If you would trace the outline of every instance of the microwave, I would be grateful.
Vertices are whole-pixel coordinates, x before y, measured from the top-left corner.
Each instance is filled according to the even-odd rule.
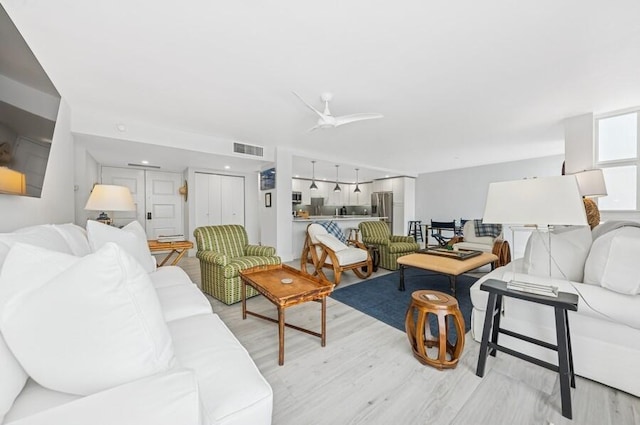
[[[300,192],[292,192],[292,203],[295,204],[301,204],[302,202],[302,193]]]

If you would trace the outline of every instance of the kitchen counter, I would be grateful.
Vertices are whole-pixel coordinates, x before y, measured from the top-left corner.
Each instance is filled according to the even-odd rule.
[[[309,216],[309,218],[305,218],[293,217],[292,224],[292,246],[294,258],[300,258],[306,235],[306,229],[309,224],[315,221],[334,221],[347,237],[349,236],[349,229],[354,228],[358,228],[358,223],[365,221],[378,221],[387,217],[375,217],[368,215],[353,215],[335,216],[331,215],[329,216]]]
[[[339,216],[331,215],[327,215],[323,216],[310,216],[307,218],[297,217],[293,217],[293,221],[296,222],[322,221],[348,221],[352,220],[365,221],[376,221],[382,219],[386,219],[386,217],[379,217],[367,215],[337,215]]]

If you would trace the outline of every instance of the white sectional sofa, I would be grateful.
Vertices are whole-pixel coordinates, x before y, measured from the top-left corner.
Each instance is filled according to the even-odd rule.
[[[551,284],[559,287],[560,291],[579,294],[578,312],[569,312],[570,335],[576,374],[640,397],[640,369],[637,364],[640,357],[640,249],[640,228],[638,223],[610,223],[602,224],[591,232],[586,228],[565,228],[552,234],[551,249],[553,259],[552,272],[549,278],[549,260],[545,235],[531,235],[523,258],[519,259],[484,276],[473,285],[470,292],[473,306],[471,331],[474,339],[481,342],[488,293],[480,290],[480,286],[486,279],[515,280]],[[553,308],[508,297],[504,297],[501,327],[555,344],[555,326]],[[498,337],[500,344],[557,365],[557,353],[502,334]]]
[[[132,256],[119,246],[107,242],[111,228],[91,243],[84,229],[72,224],[35,226],[0,235],[0,394],[0,424],[243,424],[258,425],[271,423],[273,397],[271,388],[259,371],[247,352],[212,309],[211,305],[182,269],[171,266],[156,269],[142,251]],[[92,270],[110,269],[125,285],[112,286],[108,276],[79,276],[88,268]],[[121,307],[117,298],[122,294],[134,300],[130,306]],[[108,299],[105,310],[109,323],[100,322],[101,302]],[[142,359],[141,370],[121,369],[131,359],[131,365]],[[125,319],[123,327],[111,329],[112,316]],[[23,283],[31,288],[25,292],[17,283],[23,273],[31,277]],[[124,346],[112,348],[114,341],[134,341]],[[105,291],[97,299],[91,292],[92,287]],[[116,242],[127,231],[114,229]],[[150,323],[156,309],[161,323]],[[38,313],[25,317],[25,311],[36,308]],[[18,268],[20,261],[32,267]],[[47,301],[47,296],[55,298],[59,294],[57,301]],[[138,236],[138,248],[145,244]],[[119,380],[117,385],[109,386],[113,379]],[[129,380],[117,374],[136,377]]]

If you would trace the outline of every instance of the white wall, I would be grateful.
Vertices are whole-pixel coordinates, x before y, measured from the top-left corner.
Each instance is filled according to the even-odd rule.
[[[538,177],[560,175],[564,156],[560,155],[481,166],[418,175],[416,182],[416,220],[420,220],[426,225],[432,220],[445,221],[482,218],[484,211],[487,192],[489,183],[494,182],[521,179],[527,177]],[[526,238],[519,234],[516,240],[517,246],[513,247],[510,232],[505,232],[505,239],[511,242],[514,259],[521,255]]]
[[[70,109],[63,99],[60,106],[42,192],[41,198],[35,198],[5,195],[0,195],[0,231],[9,232],[22,227],[46,223],[62,223],[74,221],[74,146],[70,128]]]
[[[75,223],[80,226],[85,227],[87,219],[93,219],[96,215],[95,211],[85,211],[84,207],[88,199],[94,184],[100,182],[99,169],[99,165],[95,159],[88,153],[82,144],[76,143],[74,149],[74,162],[75,218]]]

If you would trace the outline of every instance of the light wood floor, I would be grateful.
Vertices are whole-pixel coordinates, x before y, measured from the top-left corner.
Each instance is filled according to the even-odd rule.
[[[640,424],[640,399],[589,380],[577,377],[576,389],[572,390],[573,422],[561,416],[559,381],[555,373],[502,353],[489,358],[484,378],[475,375],[479,346],[468,334],[462,358],[456,369],[444,371],[421,365],[412,355],[405,333],[376,320],[332,299],[328,299],[327,318],[327,346],[322,349],[318,338],[290,329],[286,330],[284,367],[277,364],[277,325],[254,317],[242,321],[240,304],[229,306],[209,297],[214,309],[248,351],[274,391],[273,425],[414,424],[443,425],[447,424],[470,425],[559,424],[593,425],[614,424]],[[286,321],[319,330],[320,307],[314,302],[286,310]],[[251,310],[275,317],[275,308],[261,296],[247,301]],[[185,257],[180,264],[196,284],[200,282],[198,259]],[[359,281],[350,271],[343,276],[345,285]]]

